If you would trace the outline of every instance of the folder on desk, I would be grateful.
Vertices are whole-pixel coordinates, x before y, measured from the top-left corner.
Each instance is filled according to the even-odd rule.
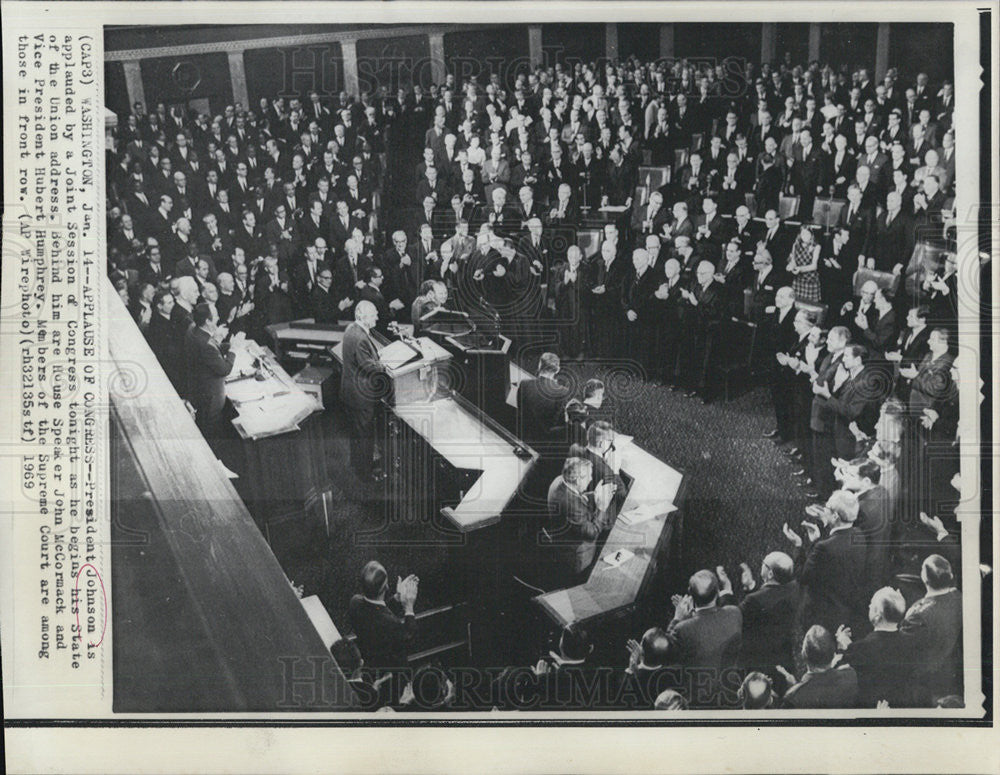
[[[401,340],[397,340],[389,343],[379,351],[379,360],[386,368],[391,370],[396,369],[413,361],[421,357],[420,353],[414,348]]]

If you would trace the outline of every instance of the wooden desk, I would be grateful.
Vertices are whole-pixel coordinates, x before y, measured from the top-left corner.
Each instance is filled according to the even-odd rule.
[[[462,532],[469,532],[497,522],[539,456],[488,421],[474,408],[453,397],[443,397],[427,403],[397,404],[393,412],[450,464],[455,468],[481,472],[456,506],[443,508],[441,512],[455,528]],[[519,447],[526,452],[526,456],[519,456],[516,451]]]
[[[681,529],[680,510],[670,510],[679,503],[683,474],[664,463],[633,443],[620,450],[621,470],[635,480],[587,581],[580,585],[539,595],[534,599],[558,625],[583,623],[615,614],[633,604],[641,595],[654,574],[657,556],[670,542],[673,535]],[[620,549],[631,551],[634,555],[615,568],[602,560]],[[655,515],[651,519],[630,524],[628,515],[636,507]]]
[[[616,444],[621,471],[634,481],[587,581],[577,586],[546,593],[533,598],[558,625],[592,621],[598,618],[612,615],[633,604],[642,594],[655,572],[657,557],[681,530],[682,518],[678,508],[682,499],[683,473],[661,461],[632,441],[622,445]],[[508,399],[509,404],[516,407],[516,393],[520,383],[534,377],[519,367],[511,376],[515,384]],[[620,549],[631,551],[634,555],[615,568],[602,560]],[[630,523],[629,513],[640,508],[653,516],[649,520]]]
[[[227,398],[238,413],[232,423],[242,439],[256,440],[297,430],[301,421],[322,408],[313,396],[303,391],[280,365],[274,355],[267,349],[251,344],[247,352],[260,360],[262,380],[257,380],[253,374],[241,374],[234,372],[226,381],[225,389]]]
[[[395,397],[390,411],[452,468],[470,472],[470,483],[455,506],[441,508],[441,513],[459,532],[469,532],[497,522],[537,459],[537,453],[521,443],[466,400],[451,393],[437,396],[430,386],[438,382],[426,374],[426,366],[436,368],[452,357],[450,353],[426,336],[418,340],[423,358],[390,372],[394,385]],[[415,462],[420,456],[420,450],[404,449],[390,454],[406,455],[408,459],[401,466],[389,465],[392,470],[424,470],[423,461]],[[342,364],[342,344],[330,349],[334,358]],[[433,487],[433,483],[424,482],[422,488]],[[382,345],[385,341],[376,336],[376,343]],[[521,457],[514,450],[524,450]]]
[[[236,483],[261,530],[270,538],[270,527],[275,521],[303,515],[311,503],[319,500],[326,507],[323,495],[329,487],[322,428],[321,405],[314,396],[302,390],[277,362],[274,356],[263,347],[253,351],[263,364],[264,380],[235,376],[226,382],[226,395],[238,415],[232,421],[240,439],[240,478]]]
[[[446,362],[452,358],[452,354],[428,337],[407,340],[420,352],[420,357],[397,368],[386,369],[393,383],[393,399],[396,404],[421,403],[427,401],[437,390],[439,384],[438,369]],[[343,339],[330,349],[330,353],[338,364],[343,364]],[[387,340],[375,331],[372,338],[380,352],[389,344]]]

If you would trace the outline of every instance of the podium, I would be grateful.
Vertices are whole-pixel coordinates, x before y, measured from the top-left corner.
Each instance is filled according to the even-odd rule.
[[[511,339],[499,334],[474,331],[467,334],[443,337],[446,345],[454,353],[457,361],[461,366],[464,379],[458,392],[492,419],[501,419],[507,412],[506,399],[511,387],[509,350],[511,345]]]
[[[450,352],[428,337],[410,338],[390,341],[374,330],[371,336],[379,351],[379,357],[386,369],[386,373],[392,384],[393,404],[400,405],[428,402],[434,397],[440,384],[439,372],[452,357]],[[328,350],[338,364],[343,364],[343,342],[341,341]]]

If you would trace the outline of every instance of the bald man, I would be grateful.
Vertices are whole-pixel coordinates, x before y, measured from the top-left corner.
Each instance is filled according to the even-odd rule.
[[[364,481],[372,478],[374,451],[374,430],[377,402],[382,396],[378,388],[377,376],[384,371],[379,359],[377,347],[372,337],[372,331],[377,324],[379,315],[375,305],[369,301],[359,301],[355,308],[355,320],[346,329],[343,341],[343,364],[340,391],[340,397],[347,411],[351,431],[350,446],[352,467],[358,477]]]
[[[743,617],[739,607],[730,604],[720,605],[719,597],[720,585],[715,573],[708,569],[698,571],[690,577],[687,593],[676,605],[674,616],[667,629],[676,663],[683,667],[688,678],[692,682],[691,706],[724,708],[726,697],[722,689],[738,677],[735,670],[742,638]],[[730,702],[736,701],[735,685],[731,691]]]
[[[625,323],[625,343],[630,360],[641,366],[645,374],[651,375],[654,367],[653,357],[657,320],[655,315],[654,294],[659,285],[659,278],[654,277],[653,263],[655,259],[644,247],[633,251],[632,264],[622,285],[621,302]]]
[[[721,565],[715,570],[720,582],[719,605],[730,605],[740,598],[739,607],[743,615],[743,625],[740,663],[748,672],[756,670],[765,673],[778,683],[783,680],[776,669],[776,665],[786,665],[793,659],[796,643],[794,628],[800,599],[800,590],[792,558],[784,552],[774,551],[764,557],[757,581],[747,563],[741,563],[740,593],[734,593],[732,584]]]

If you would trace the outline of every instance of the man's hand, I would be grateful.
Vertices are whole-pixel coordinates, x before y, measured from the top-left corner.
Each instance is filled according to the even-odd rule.
[[[855,318],[855,324],[861,329],[866,331],[869,327],[868,321],[866,315],[859,311]]]
[[[835,636],[838,648],[843,651],[847,649],[852,644],[852,630],[844,625],[840,625],[836,631]]]
[[[810,542],[815,542],[819,539],[821,532],[819,527],[815,524],[811,522],[802,522],[802,526],[806,533],[807,537]]]
[[[676,606],[673,619],[676,621],[681,621],[688,618],[692,615],[694,609],[693,598],[689,595],[684,595]]]
[[[229,332],[228,326],[222,325],[218,325],[212,337],[216,342],[221,342],[225,339]]]
[[[798,683],[798,679],[794,675],[781,665],[775,665],[776,669],[785,679],[789,686],[792,686]]]
[[[634,673],[640,662],[642,653],[641,644],[634,639],[629,639],[626,644],[626,648],[629,654],[629,661],[628,672]]]
[[[871,270],[875,270],[875,259],[873,258],[868,258],[866,261],[867,268]]]
[[[669,288],[667,284],[663,282],[654,293],[655,298],[662,300],[667,299],[669,294]]]
[[[909,380],[915,379],[918,374],[918,370],[915,366],[911,365],[900,369],[900,375]]]
[[[903,264],[897,263],[893,268],[892,273],[897,276],[901,274],[903,269]]]
[[[797,548],[802,547],[802,538],[794,531],[790,528],[786,522],[782,525],[782,530],[785,536],[790,543]]]
[[[919,517],[922,524],[923,524],[935,534],[936,540],[941,541],[948,537],[948,532],[944,525],[942,520],[938,516],[932,517],[928,516],[925,512],[920,512]]]
[[[608,508],[615,493],[616,487],[613,482],[608,481],[601,484],[596,487],[594,493],[595,504],[598,510],[603,512]]]
[[[544,659],[539,659],[533,669],[533,673],[537,676],[541,676],[547,674],[550,670],[550,666],[548,662]]]
[[[629,309],[626,313],[627,319],[631,322],[635,322],[637,319],[637,313],[633,310]]]
[[[854,305],[852,301],[848,301],[842,306],[841,311],[842,316],[854,309]],[[862,258],[858,261],[863,260]]]
[[[592,293],[600,295],[605,293],[606,289],[605,285],[601,284],[592,288]]]
[[[719,583],[719,594],[731,594],[733,590],[731,581],[728,576],[725,569],[722,565],[718,565],[715,570]]]
[[[351,306],[353,302],[349,297],[345,297],[345,298],[341,300],[338,304],[339,309],[342,311],[347,309]]]
[[[230,340],[231,347],[238,349],[244,345],[246,340],[246,335],[244,331],[239,331],[234,334]]]
[[[752,571],[746,562],[740,562],[741,576],[741,586],[746,591],[751,591],[757,586]]]
[[[402,301],[397,298],[392,300],[389,304],[390,309],[396,311],[403,309],[405,305]]]
[[[885,353],[885,359],[890,362],[901,362],[902,358],[902,353],[899,351],[890,351]]]
[[[476,281],[482,281],[485,275],[482,269],[476,269],[473,274],[473,279]]]
[[[412,687],[412,683],[407,683],[400,695],[399,704],[404,705],[409,705],[416,699]]]
[[[923,408],[920,420],[921,423],[924,428],[930,430],[933,426],[939,417],[938,412],[930,408]]]
[[[870,437],[867,434],[859,428],[856,421],[852,421],[849,426],[849,430],[859,442]]]

